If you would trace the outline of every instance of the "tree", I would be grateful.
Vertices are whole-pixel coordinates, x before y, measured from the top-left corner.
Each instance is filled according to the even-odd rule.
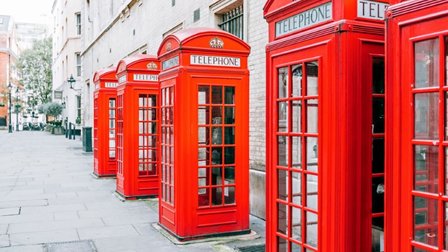
[[[50,103],[46,103],[48,104],[44,105],[45,111],[44,111],[46,115],[51,116],[53,116],[55,118],[62,114],[63,106],[58,103],[52,102]]]
[[[19,81],[24,84],[27,90],[31,90],[33,94],[28,102],[29,106],[33,107],[40,104],[44,104],[50,102],[52,98],[52,40],[50,37],[45,39],[36,41],[31,49],[25,50],[20,56],[18,60],[17,67],[19,74]]]

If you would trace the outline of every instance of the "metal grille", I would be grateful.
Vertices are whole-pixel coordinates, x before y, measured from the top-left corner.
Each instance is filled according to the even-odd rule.
[[[240,6],[222,15],[222,22],[218,25],[220,29],[221,29],[230,33],[240,38],[241,39],[243,39],[243,5]]]

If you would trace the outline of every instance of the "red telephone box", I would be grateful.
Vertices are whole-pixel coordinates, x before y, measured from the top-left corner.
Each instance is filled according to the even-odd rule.
[[[161,91],[162,130],[161,145],[161,193],[159,223],[180,240],[217,235],[244,233],[249,232],[249,193],[248,178],[249,172],[248,147],[248,94],[249,76],[247,60],[250,49],[246,43],[232,35],[220,30],[204,28],[196,28],[183,30],[167,37],[163,41],[158,52],[162,67],[160,75]]]
[[[389,5],[387,1],[348,0],[314,1],[268,0],[264,8],[264,14],[269,26],[269,43],[267,47],[267,213],[267,251],[320,251],[324,252],[341,251],[348,252],[371,251],[384,251],[384,122],[384,10]]]
[[[159,186],[160,181],[159,176],[159,153],[158,149],[159,143],[159,87],[158,76],[160,67],[156,56],[140,55],[128,57],[120,61],[117,67],[117,77],[118,81],[117,96],[117,187],[117,193],[126,198],[131,198],[151,196],[158,196]]]
[[[448,184],[448,80],[448,0],[433,1],[411,0],[389,7],[387,15],[387,85],[388,93],[386,114],[389,119],[387,125],[387,149],[386,173],[389,180],[386,204],[390,218],[386,219],[386,228],[390,231],[387,236],[391,242],[387,244],[387,251],[448,251]]]
[[[116,105],[116,93],[117,81],[115,73],[115,67],[98,71],[95,73],[93,78],[95,86],[94,97],[94,127],[93,131],[94,137],[94,170],[93,174],[98,177],[116,176],[116,166],[115,135],[116,125],[115,127]]]

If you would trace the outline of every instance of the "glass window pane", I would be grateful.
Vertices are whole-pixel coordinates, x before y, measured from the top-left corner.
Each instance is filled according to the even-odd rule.
[[[224,187],[224,196],[225,204],[234,204],[235,202],[235,187],[231,186],[232,187]]]
[[[382,57],[375,57],[371,60],[373,60],[372,65],[372,90],[374,94],[384,94],[385,73],[385,69],[384,58]]]
[[[445,195],[448,195],[448,148],[445,148]],[[448,214],[447,217],[448,219]]]
[[[212,185],[221,185],[223,184],[222,175],[222,169],[220,168],[212,168]]]
[[[207,86],[199,86],[198,97],[198,104],[208,104],[210,103],[209,94],[209,87]],[[169,104],[168,101],[167,104]]]
[[[222,107],[218,106],[214,106],[213,108],[212,106],[212,124],[221,124],[222,122]]]
[[[380,177],[376,178],[372,178],[372,213],[383,213],[384,211],[384,178]]]
[[[307,170],[315,172],[318,172],[318,142],[316,137],[308,137],[306,138],[307,144],[307,152],[306,150],[307,156]]]
[[[206,177],[207,175],[207,169],[205,168],[199,168],[198,171],[198,177]]]
[[[302,205],[301,196],[302,195],[301,190],[301,173],[295,172],[291,172],[292,176],[292,202],[297,205]]]
[[[307,103],[307,132],[310,133],[317,133],[318,131],[318,105],[317,100],[313,100],[308,100]]]
[[[201,125],[209,124],[209,107],[199,107],[198,110],[198,124]]]
[[[301,242],[302,240],[301,229],[302,225],[301,214],[301,209],[294,207],[292,207],[291,217],[292,221],[292,238],[296,240]]]
[[[235,167],[225,167],[225,171],[223,172],[225,172],[224,177],[225,175],[225,184],[234,184],[235,182]]]
[[[301,167],[302,157],[301,138],[302,137],[292,137],[292,143],[291,141],[292,147],[292,167],[300,169]]]
[[[285,132],[287,131],[288,121],[288,103],[286,102],[279,102],[278,105],[278,132]]]
[[[222,188],[220,187],[216,188],[211,188],[212,194],[212,205],[222,205]]]
[[[446,92],[445,95],[445,137],[444,135],[446,141],[447,139],[448,141],[448,92]],[[448,80],[448,77],[447,78]]]
[[[445,37],[445,66],[446,70],[445,79],[445,85],[448,85],[448,37]]]
[[[277,208],[278,224],[277,231],[286,235],[288,235],[288,206],[280,203],[277,203]]]
[[[277,171],[277,179],[278,193],[277,198],[286,201],[288,200],[289,188],[289,180],[288,171],[279,169]]]
[[[210,188],[199,188],[198,191],[198,206],[209,206],[209,196]]]
[[[220,127],[212,127],[212,144],[214,145],[218,145],[222,144],[222,128]]]
[[[288,246],[287,246],[288,244],[286,240],[280,237],[277,237],[277,251],[280,252],[288,252]]]
[[[415,87],[418,88],[439,86],[439,38],[423,41],[415,43]]]
[[[384,139],[373,139],[372,146],[372,173],[384,173]]]
[[[306,199],[307,203],[307,207],[308,207],[317,211],[318,209],[318,177],[314,175],[306,175],[306,183],[307,197]]]
[[[445,236],[445,246],[444,248],[445,250],[448,249],[448,221],[447,223],[448,217],[448,202],[444,202],[445,216],[444,215],[445,219],[445,223],[444,228],[445,228],[444,232]]]
[[[384,115],[385,111],[384,106],[384,98],[373,98],[372,103],[372,121],[373,133],[384,133]]]
[[[382,217],[378,217],[380,218],[373,218],[372,223],[372,252],[383,252],[384,250],[384,230],[381,224],[381,227],[377,226],[377,223],[382,223],[384,222]]]
[[[206,127],[199,127],[198,130],[198,143],[201,145],[206,145],[208,141],[207,142],[208,134],[208,129],[210,128]]]
[[[311,63],[306,63],[307,84],[307,96],[311,96],[318,95],[318,63],[316,62],[309,62]]]
[[[278,68],[278,96],[279,98],[283,98],[288,97],[287,85],[288,81],[288,67]]]
[[[212,103],[215,104],[222,104],[222,91],[223,87],[221,86],[212,86]]]
[[[287,166],[288,164],[288,148],[287,137],[285,136],[278,136],[277,138],[278,144],[277,142],[278,149],[277,151],[278,153],[277,159],[278,158],[277,164],[281,166]]]
[[[438,215],[437,200],[424,198],[415,196],[414,199],[414,240],[420,242],[437,247],[438,225],[437,219]]]
[[[225,87],[225,104],[235,104],[235,87]]]
[[[225,147],[225,164],[234,164],[235,162],[235,147]]]
[[[208,149],[206,148],[199,148],[198,151],[198,164],[199,166],[203,166],[208,165],[208,161],[207,154]]]
[[[318,240],[318,216],[315,214],[311,212],[306,212],[306,224],[307,222],[306,231],[306,243],[316,248],[317,248]]]
[[[224,136],[225,144],[235,144],[235,128],[233,127],[225,127],[225,134]]]
[[[302,65],[296,65],[292,66],[292,96],[296,97],[301,96],[301,91],[302,73]]]
[[[301,101],[292,101],[292,110],[293,108],[292,115],[292,132],[296,132],[297,133],[301,132]]]
[[[416,145],[414,149],[414,160],[415,164],[414,175],[414,190],[427,192],[432,193],[438,193],[438,146],[428,146]]]
[[[222,147],[213,147],[212,150],[212,165],[221,164],[222,164]]]
[[[235,107],[225,107],[225,124],[234,124],[235,122]]]
[[[414,95],[415,103],[414,101],[415,109],[414,119],[415,121],[415,139],[425,139],[432,140],[430,139],[438,140],[438,133],[439,111],[438,107],[439,101],[439,97],[438,93],[422,93]]]

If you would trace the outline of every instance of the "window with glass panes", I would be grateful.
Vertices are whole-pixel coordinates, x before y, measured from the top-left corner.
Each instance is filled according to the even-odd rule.
[[[123,95],[118,95],[117,98],[117,108],[116,129],[116,141],[117,148],[116,146],[117,156],[117,173],[122,174],[123,174],[123,160],[124,156],[123,155],[123,129],[124,125],[122,124],[124,123],[123,118]]]
[[[243,5],[241,5],[221,15],[222,18],[221,23],[218,24],[219,28],[232,34],[242,39],[244,34],[243,27],[244,23],[243,14]]]
[[[414,43],[414,83],[412,91],[413,99],[413,124],[414,135],[412,140],[413,162],[413,188],[412,192],[413,200],[413,234],[411,243],[416,251],[445,251],[448,247],[448,226],[446,220],[448,216],[448,178],[448,130],[448,82],[446,76],[448,72],[447,64],[448,52],[448,37],[439,36]]]
[[[198,88],[198,206],[202,207],[219,206],[235,204],[235,169],[239,169],[235,165],[235,87],[231,86],[213,85],[199,85]]]
[[[318,79],[318,61],[299,63],[283,67],[277,69],[278,80],[277,109],[277,163],[276,167],[277,189],[276,205],[277,219],[277,241],[278,251],[318,251],[318,222],[319,218],[318,207],[318,177],[319,173],[318,164]]]
[[[138,121],[139,128],[139,158],[138,167],[140,176],[151,175],[157,175],[157,126],[158,122],[157,113],[157,98],[155,94],[139,94],[139,123]]]
[[[371,81],[372,91],[372,157],[371,170],[372,174],[371,179],[372,185],[372,217],[372,252],[383,252],[381,244],[384,244],[384,192],[384,140],[385,104],[384,81],[385,76],[384,71],[384,57],[372,57],[372,79]]]
[[[174,86],[166,87],[161,89],[162,102],[161,103],[161,111],[162,115],[161,124],[161,163],[161,169],[162,173],[161,175],[162,197],[161,197],[164,202],[169,204],[174,205],[174,117]]]
[[[116,144],[115,134],[116,132],[116,99],[114,98],[110,98],[109,101],[109,158],[114,159],[115,159],[116,155],[116,148],[115,150]]]

